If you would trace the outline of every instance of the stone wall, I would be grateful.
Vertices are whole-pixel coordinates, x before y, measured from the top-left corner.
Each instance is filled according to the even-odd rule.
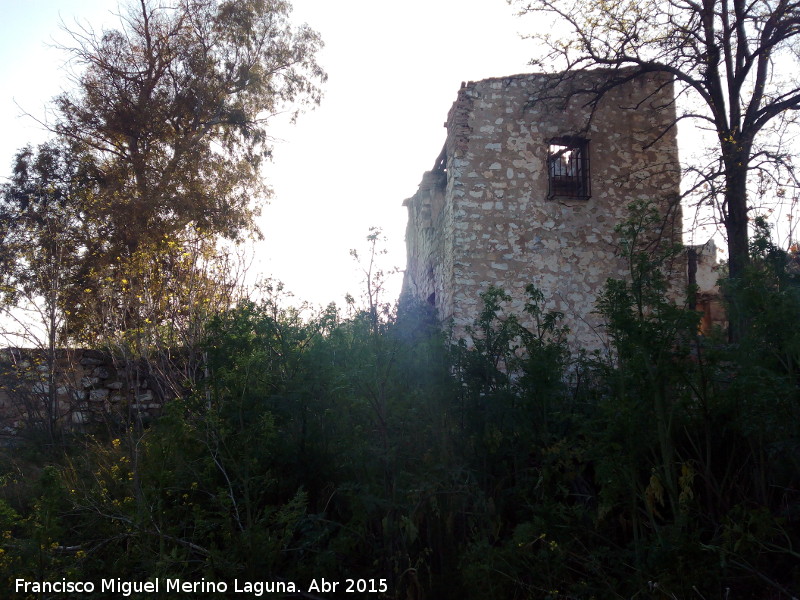
[[[585,71],[570,79],[531,73],[464,84],[448,116],[446,144],[432,171],[425,173],[416,194],[404,202],[410,212],[407,233],[408,261],[403,293],[433,304],[443,322],[452,321],[458,336],[475,319],[480,308],[480,293],[493,284],[513,296],[509,310],[521,316],[524,305],[526,284],[533,283],[544,292],[548,309],[564,312],[574,345],[589,349],[604,347],[605,340],[601,324],[595,312],[596,297],[607,279],[627,277],[626,263],[616,255],[618,238],[613,228],[628,216],[628,206],[639,199],[655,202],[664,218],[663,236],[679,242],[681,221],[679,198],[680,172],[675,130],[672,81],[660,75],[640,77],[609,91],[596,108],[587,104],[588,96],[575,91],[590,88],[607,75],[600,71]],[[554,195],[551,181],[553,140],[579,138],[588,142],[590,198]],[[684,266],[673,275],[677,290],[686,287]]]
[[[715,328],[726,330],[728,325],[727,317],[718,284],[720,264],[717,259],[717,250],[714,240],[710,239],[706,244],[688,247],[688,259],[689,283],[696,287],[697,291],[694,301],[694,308],[701,313],[700,332],[705,335],[711,334]]]
[[[46,352],[32,349],[7,348],[0,350],[0,444],[31,431],[48,431],[51,423],[55,430],[91,430],[109,426],[117,426],[139,420],[148,420],[161,414],[163,403],[174,396],[172,387],[162,375],[150,365],[140,361],[134,362],[116,360],[107,354],[93,350],[60,350],[56,352],[52,371]]]

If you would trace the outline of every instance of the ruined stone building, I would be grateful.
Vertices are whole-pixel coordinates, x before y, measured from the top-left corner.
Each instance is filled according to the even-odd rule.
[[[665,218],[664,235],[680,241],[679,169],[672,81],[661,74],[642,76],[609,91],[595,108],[587,104],[588,96],[578,90],[592,88],[608,73],[586,70],[566,79],[557,75],[525,74],[467,83],[460,90],[446,120],[447,140],[431,171],[425,173],[416,194],[404,202],[409,212],[407,235],[408,260],[403,293],[434,305],[443,323],[452,322],[458,335],[477,317],[481,303],[480,294],[493,284],[512,295],[509,311],[521,316],[526,299],[525,286],[533,282],[544,294],[548,309],[562,311],[576,346],[592,349],[604,347],[603,331],[595,309],[595,301],[607,278],[625,278],[629,272],[624,260],[617,256],[618,238],[614,227],[628,216],[628,206],[637,199],[654,201]],[[682,271],[674,277],[681,288],[686,274]]]

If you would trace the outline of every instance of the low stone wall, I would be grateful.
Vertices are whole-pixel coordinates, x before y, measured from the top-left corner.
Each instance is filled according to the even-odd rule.
[[[59,349],[51,358],[46,350],[12,348],[0,349],[0,442],[8,443],[26,432],[41,431],[45,432],[70,430],[91,431],[110,425],[117,426],[141,420],[149,420],[160,415],[165,401],[175,396],[167,377],[162,376],[152,365],[142,361],[127,361],[116,359],[107,353],[85,349]]]

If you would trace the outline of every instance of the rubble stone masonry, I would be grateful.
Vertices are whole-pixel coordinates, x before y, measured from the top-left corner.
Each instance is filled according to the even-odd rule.
[[[662,75],[642,76],[608,91],[597,106],[588,105],[589,96],[578,91],[595,87],[608,75],[602,71],[583,71],[566,78],[559,75],[524,74],[464,84],[448,116],[446,144],[433,169],[424,174],[417,193],[404,202],[410,212],[407,233],[408,260],[403,293],[433,305],[444,323],[452,322],[459,337],[480,313],[480,294],[492,285],[502,288],[513,297],[507,310],[522,317],[526,297],[525,287],[532,282],[544,293],[547,309],[564,312],[573,345],[591,350],[606,346],[601,322],[595,312],[595,300],[608,278],[627,278],[626,262],[617,255],[618,238],[614,227],[628,216],[628,205],[637,200],[652,200],[665,218],[665,236],[680,241],[679,169],[672,81]],[[564,192],[557,178],[575,180],[577,171],[588,179],[582,189]],[[579,162],[559,163],[559,153],[572,143],[580,150]],[[679,270],[675,287],[684,288],[685,273]]]
[[[149,420],[160,415],[164,402],[176,396],[174,388],[159,372],[143,361],[120,361],[103,352],[85,349],[58,349],[51,366],[46,350],[3,348],[0,352],[0,445],[8,445],[28,433],[47,431],[48,421],[59,431],[88,431],[105,430],[110,426],[116,429],[136,421]]]

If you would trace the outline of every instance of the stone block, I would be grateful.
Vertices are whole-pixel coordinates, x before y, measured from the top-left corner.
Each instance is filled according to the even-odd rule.
[[[106,367],[100,366],[92,370],[91,376],[100,379],[108,379],[110,375],[109,371]]]
[[[153,400],[153,395],[150,391],[146,392],[147,393],[137,395],[135,400],[139,403],[145,403],[149,402]]]
[[[93,402],[101,402],[107,400],[109,396],[109,390],[102,388],[100,389],[94,389],[89,392],[89,400]]]
[[[80,381],[80,385],[85,389],[89,389],[99,383],[99,379],[96,377],[89,377],[83,376]]]

